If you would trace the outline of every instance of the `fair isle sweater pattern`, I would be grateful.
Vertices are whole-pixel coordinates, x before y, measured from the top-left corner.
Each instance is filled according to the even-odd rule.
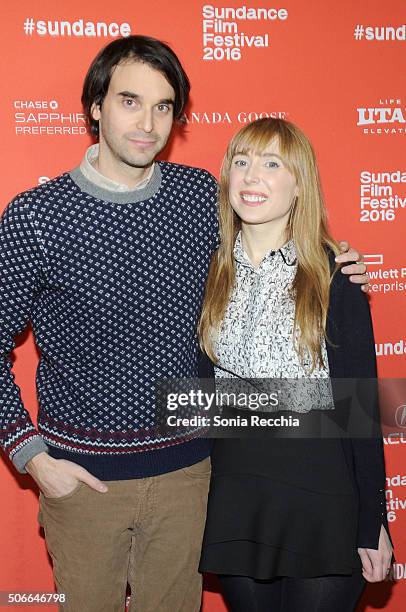
[[[192,377],[197,375],[197,351],[196,330],[210,258],[218,242],[216,211],[217,187],[215,179],[205,170],[160,161],[155,166],[153,177],[143,190],[114,193],[95,186],[77,169],[16,197],[5,210],[0,228],[0,270],[2,294],[0,308],[0,443],[20,472],[31,456],[51,447],[82,454],[111,455],[155,450],[185,441],[154,435],[155,381],[161,378]],[[31,322],[40,356],[36,379],[39,404],[38,425],[36,429],[22,402],[11,368],[10,354],[15,346],[14,339]]]

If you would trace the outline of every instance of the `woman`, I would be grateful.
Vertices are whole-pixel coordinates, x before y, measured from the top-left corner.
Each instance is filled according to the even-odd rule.
[[[244,127],[230,142],[222,167],[219,202],[222,242],[212,261],[199,330],[202,348],[217,366],[215,375],[245,378],[375,378],[376,371],[373,335],[367,297],[340,274],[335,274],[334,254],[339,252],[328,231],[314,154],[306,137],[291,123],[278,119],[260,119]],[[367,581],[383,580],[389,570],[393,550],[388,534],[384,496],[385,476],[382,441],[379,433],[374,437],[311,439],[217,439],[212,457],[212,478],[200,570],[218,574],[232,612],[309,611],[349,612],[353,610]],[[380,422],[376,401],[368,403],[372,418]],[[335,410],[346,408],[336,402]]]

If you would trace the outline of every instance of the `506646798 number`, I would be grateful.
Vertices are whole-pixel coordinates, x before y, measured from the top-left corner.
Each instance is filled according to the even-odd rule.
[[[0,592],[0,606],[14,605],[18,604],[23,605],[31,604],[36,605],[41,604],[64,603],[66,600],[66,595],[63,593],[59,593],[51,592],[53,593],[39,592]]]

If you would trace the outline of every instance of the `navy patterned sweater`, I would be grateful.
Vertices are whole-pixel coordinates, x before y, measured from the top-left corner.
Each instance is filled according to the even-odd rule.
[[[6,207],[0,227],[0,444],[19,471],[24,472],[26,462],[41,451],[47,451],[52,457],[73,460],[103,480],[136,478],[159,474],[193,464],[209,454],[209,441],[198,438],[189,440],[161,436],[154,428],[155,381],[160,378],[196,376],[198,355],[196,330],[209,262],[218,241],[216,213],[217,184],[207,171],[165,162],[158,162],[148,186],[138,191],[120,192],[107,191],[93,184],[77,169],[18,196]],[[14,338],[31,322],[41,356],[37,372],[37,390],[39,402],[38,430],[23,405],[11,369],[10,354],[15,345]]]

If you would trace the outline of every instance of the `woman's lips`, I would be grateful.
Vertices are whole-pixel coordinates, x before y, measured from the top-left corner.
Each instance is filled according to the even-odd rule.
[[[261,192],[243,191],[239,193],[240,197],[244,204],[251,206],[258,206],[264,203],[268,199],[267,195]]]

